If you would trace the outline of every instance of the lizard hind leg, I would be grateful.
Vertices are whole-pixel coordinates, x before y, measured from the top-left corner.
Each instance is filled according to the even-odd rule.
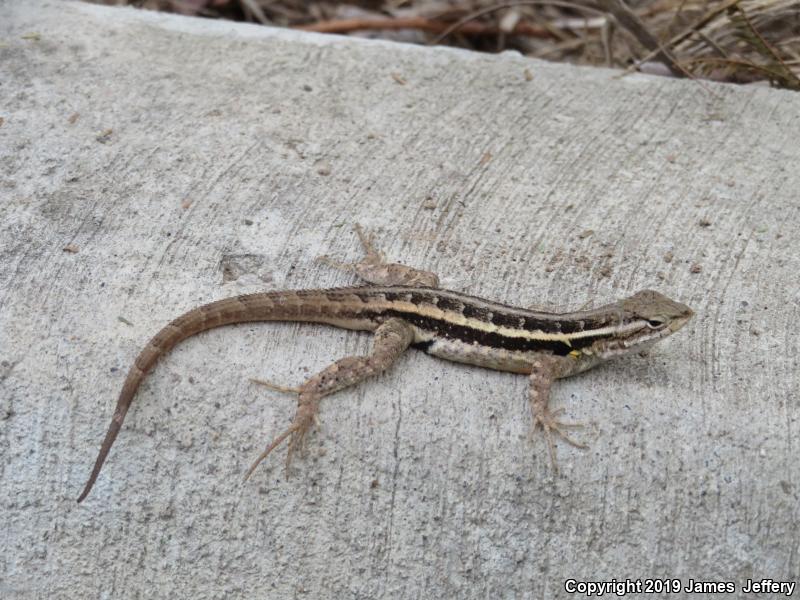
[[[276,448],[288,439],[288,448],[286,462],[287,477],[294,452],[303,447],[312,425],[318,424],[319,405],[322,398],[335,392],[360,382],[387,369],[409,347],[414,337],[413,328],[400,319],[392,318],[381,324],[375,331],[372,351],[366,356],[350,356],[338,360],[328,367],[310,378],[298,388],[290,388],[273,384],[268,382],[256,381],[278,391],[298,393],[298,406],[293,420],[289,427],[271,441],[247,471],[245,479],[249,478],[257,466]]]
[[[417,269],[398,263],[385,263],[385,256],[375,246],[374,233],[367,234],[357,223],[354,227],[366,255],[360,261],[353,263],[341,262],[326,256],[317,257],[317,261],[337,269],[355,273],[359,277],[366,282],[378,285],[394,286],[433,287],[438,287],[439,279],[437,275],[431,272]]]

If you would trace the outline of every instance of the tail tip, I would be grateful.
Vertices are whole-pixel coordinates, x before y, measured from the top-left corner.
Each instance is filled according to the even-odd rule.
[[[92,486],[90,485],[85,488],[84,489],[78,497],[76,502],[79,504],[87,497],[90,491]]]

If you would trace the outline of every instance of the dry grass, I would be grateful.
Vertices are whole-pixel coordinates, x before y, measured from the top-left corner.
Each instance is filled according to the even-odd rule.
[[[384,38],[423,44],[442,43],[488,52],[515,49],[527,55],[557,61],[638,69],[682,76],[740,83],[758,82],[800,91],[800,0],[655,0],[625,3],[621,0],[541,0],[537,1],[435,0],[353,0],[349,2],[310,2],[298,0],[89,0],[105,4],[124,4],[203,17],[233,19],[315,31]]]

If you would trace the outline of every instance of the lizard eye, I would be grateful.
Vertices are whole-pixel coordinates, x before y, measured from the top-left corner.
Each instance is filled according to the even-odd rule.
[[[664,327],[667,323],[666,319],[662,317],[651,317],[647,322],[648,326],[653,329],[659,329]]]

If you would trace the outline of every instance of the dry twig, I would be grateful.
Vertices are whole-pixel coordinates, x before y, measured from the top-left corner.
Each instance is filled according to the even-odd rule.
[[[414,29],[436,33],[446,32],[453,27],[451,23],[423,17],[408,17],[404,18],[359,18],[322,21],[310,24],[294,26],[299,30],[326,33],[345,33],[362,30],[383,30]],[[516,23],[513,30],[509,32],[502,31],[500,27],[481,23],[467,23],[462,32],[471,35],[496,35],[503,33],[543,38],[552,38],[553,36],[547,29],[524,22]]]
[[[630,32],[642,46],[654,53],[654,57],[667,66],[672,74],[677,77],[690,74],[678,64],[676,60],[666,48],[661,47],[654,35],[647,29],[639,18],[620,0],[596,0],[597,4],[608,13],[613,15],[620,25]]]
[[[470,22],[487,14],[508,8],[529,5],[547,5],[564,7],[579,10],[586,10],[598,13],[604,12],[594,7],[564,0],[519,0],[496,5],[473,12],[452,24],[433,40],[428,45],[436,45],[440,43],[451,34],[456,31],[465,31],[464,29]]]

